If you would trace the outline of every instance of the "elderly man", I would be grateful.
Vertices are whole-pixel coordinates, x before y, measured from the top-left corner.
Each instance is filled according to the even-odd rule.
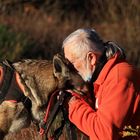
[[[69,117],[70,121],[74,123],[82,132],[89,136],[90,140],[120,140],[121,138],[119,132],[123,129],[125,125],[130,125],[136,128],[136,125],[140,125],[140,71],[127,63],[125,57],[123,50],[115,43],[111,42],[104,43],[95,30],[89,29],[78,29],[78,30],[69,35],[63,42],[64,55],[74,66],[85,81],[91,82],[92,80],[94,89],[93,93],[96,99],[95,105],[95,109],[94,109],[80,97],[72,97],[69,101]]]

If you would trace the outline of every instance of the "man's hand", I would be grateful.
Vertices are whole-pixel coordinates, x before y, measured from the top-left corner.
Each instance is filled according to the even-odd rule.
[[[78,99],[82,100],[90,105],[92,108],[96,108],[94,107],[95,105],[95,104],[92,100],[91,98],[84,94],[79,94],[79,92],[77,92],[74,90],[68,90],[66,91],[72,95],[72,96],[69,100],[68,104],[70,104],[77,100],[80,100]]]
[[[70,105],[71,104],[78,99],[76,96],[72,96],[69,101],[68,104]]]

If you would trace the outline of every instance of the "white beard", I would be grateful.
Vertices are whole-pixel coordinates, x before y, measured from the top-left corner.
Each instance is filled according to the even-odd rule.
[[[92,77],[93,74],[91,73],[89,73],[81,78],[85,79],[84,80],[84,81],[89,82],[91,81]]]
[[[85,82],[90,82],[92,78],[92,76],[94,72],[94,70],[90,71],[92,70],[87,70],[87,72],[83,74],[79,73]]]
[[[92,78],[93,74],[95,70],[95,65],[91,70],[90,62],[88,62],[84,65],[85,69],[85,73],[80,73],[79,71],[79,73],[85,82],[90,82]]]

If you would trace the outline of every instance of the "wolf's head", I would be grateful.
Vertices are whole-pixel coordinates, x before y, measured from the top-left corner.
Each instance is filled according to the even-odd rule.
[[[78,73],[78,72],[70,62],[65,58],[62,55],[58,54],[54,56],[53,61],[53,72],[55,77],[57,77],[58,81],[58,88],[61,89],[65,90],[66,89],[76,90],[82,93],[87,93],[88,91],[88,85],[82,78]]]

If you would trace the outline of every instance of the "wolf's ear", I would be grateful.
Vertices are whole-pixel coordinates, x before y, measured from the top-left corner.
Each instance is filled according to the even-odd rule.
[[[55,76],[59,79],[64,77],[68,77],[69,73],[69,70],[67,66],[64,61],[65,58],[59,54],[56,54],[53,58],[53,72]]]

